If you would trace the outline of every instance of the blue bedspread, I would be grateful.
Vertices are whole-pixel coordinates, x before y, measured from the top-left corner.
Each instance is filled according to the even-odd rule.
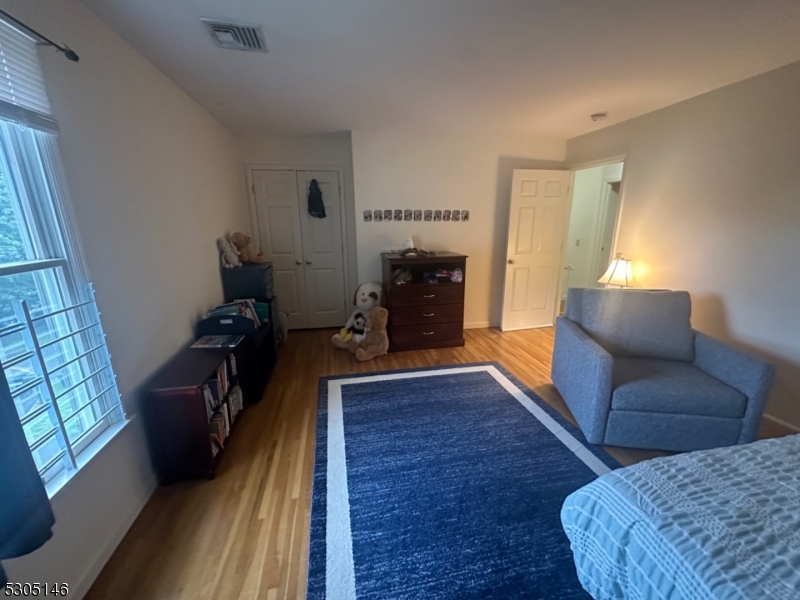
[[[701,451],[651,460],[606,474],[568,496],[563,506],[560,518],[571,543],[578,576],[585,589],[596,599],[745,599],[796,600],[800,598],[800,434],[784,438],[760,441],[748,445]]]

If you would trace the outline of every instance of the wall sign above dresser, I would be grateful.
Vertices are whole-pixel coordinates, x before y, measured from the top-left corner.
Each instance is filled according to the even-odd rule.
[[[364,222],[416,221],[435,222],[447,221],[456,222],[469,222],[470,218],[470,211],[466,210],[414,209],[397,209],[393,211],[389,209],[367,209],[363,211],[363,218]]]
[[[416,257],[403,257],[398,254],[382,253],[383,282],[389,313],[388,333],[390,341],[389,352],[430,348],[461,346],[465,344],[463,333],[464,301],[467,256],[450,252],[437,252],[436,256]]]

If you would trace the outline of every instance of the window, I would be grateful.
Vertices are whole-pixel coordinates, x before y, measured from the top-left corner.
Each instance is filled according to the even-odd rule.
[[[110,426],[125,421],[87,271],[63,187],[56,141],[57,123],[51,118],[33,41],[0,20],[0,360],[39,473],[45,483],[78,467],[77,457]]]

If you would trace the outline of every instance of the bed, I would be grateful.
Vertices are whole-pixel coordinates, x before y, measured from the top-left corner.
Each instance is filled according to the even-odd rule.
[[[800,596],[800,434],[743,445],[659,458],[608,473],[568,496],[562,508],[561,520],[570,542],[580,583],[596,599],[744,599],[797,600]]]

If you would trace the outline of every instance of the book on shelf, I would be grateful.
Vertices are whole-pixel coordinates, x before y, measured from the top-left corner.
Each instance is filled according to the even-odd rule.
[[[252,320],[257,328],[261,325],[261,320],[258,316],[253,299],[241,299],[225,304],[219,305],[206,313],[205,318],[216,316],[237,315],[246,316]]]
[[[192,343],[191,348],[199,349],[222,348],[234,348],[244,339],[244,335],[208,335],[202,337],[193,344]]]
[[[246,308],[248,313],[255,322],[257,327],[261,325],[261,320],[258,316],[255,306],[255,300],[253,297],[248,299],[234,299],[233,303],[238,303],[243,304]]]

